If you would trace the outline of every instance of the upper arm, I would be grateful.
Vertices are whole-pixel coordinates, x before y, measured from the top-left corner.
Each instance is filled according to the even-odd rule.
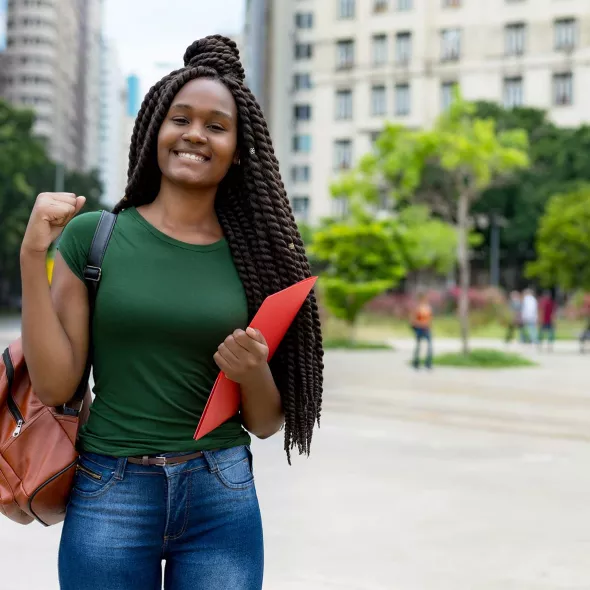
[[[86,363],[89,341],[89,308],[87,288],[82,280],[71,270],[61,254],[57,251],[56,255],[51,287],[52,301],[60,322],[71,344],[74,365],[77,379],[82,377]]]

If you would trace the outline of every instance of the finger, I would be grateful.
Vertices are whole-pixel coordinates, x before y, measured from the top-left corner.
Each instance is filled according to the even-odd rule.
[[[80,196],[76,198],[75,214],[76,214],[82,209],[86,202],[86,197],[84,196]]]
[[[267,344],[266,340],[264,336],[260,330],[250,327],[248,327],[246,331],[247,335],[251,338],[260,343],[266,346]]]
[[[216,352],[213,357],[215,362],[219,368],[222,372],[226,373],[231,370],[231,366],[227,363],[223,356],[218,352]]]
[[[65,202],[75,207],[77,196],[73,193],[52,193],[48,195],[54,201]]]
[[[239,363],[238,357],[229,349],[225,343],[222,343],[218,348],[218,352],[223,356],[225,360],[233,366]]]
[[[260,344],[251,338],[245,331],[241,330],[236,330],[233,334],[234,340],[244,349],[250,353],[255,354],[260,353]]]
[[[244,360],[244,357],[250,354],[249,351],[240,345],[233,336],[227,338],[224,344],[230,353],[231,352],[235,357],[238,362]]]

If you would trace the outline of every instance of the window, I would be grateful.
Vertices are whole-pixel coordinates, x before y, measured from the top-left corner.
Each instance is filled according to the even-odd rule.
[[[295,43],[295,59],[311,59],[313,52],[313,47],[311,43]]]
[[[313,28],[313,13],[295,13],[295,19],[296,27],[300,29],[309,29]]]
[[[293,151],[297,153],[311,153],[311,135],[294,135],[293,138]]]
[[[334,143],[334,170],[349,170],[352,166],[352,141],[348,139],[344,140],[336,140]]]
[[[409,32],[401,32],[396,34],[396,62],[399,64],[407,64],[411,61],[412,51],[412,34]]]
[[[332,216],[340,218],[343,218],[347,216],[349,207],[348,208],[349,202],[346,197],[334,197],[332,200]]]
[[[460,7],[461,5],[461,0],[442,0],[442,4],[444,8],[452,7],[453,8]]]
[[[337,0],[338,4],[338,18],[343,19],[354,18],[355,14],[355,0]]]
[[[576,28],[576,20],[571,18],[566,19],[560,19],[555,21],[554,28],[554,34],[555,50],[572,50],[576,45]]]
[[[386,64],[388,60],[387,35],[383,34],[374,35],[372,39],[372,49],[373,65],[381,65]]]
[[[373,12],[378,13],[380,13],[387,12],[389,7],[389,0],[374,0],[373,5]]]
[[[411,0],[397,0],[397,10],[400,11],[408,11],[412,9],[413,7],[413,1]]]
[[[456,61],[460,59],[461,49],[461,30],[457,28],[445,29],[441,31],[441,61]]]
[[[353,101],[352,90],[348,89],[336,90],[336,101],[335,118],[338,120],[348,120],[353,118]]]
[[[310,73],[299,73],[294,75],[294,88],[297,90],[309,89],[312,88],[311,77]]]
[[[525,26],[523,23],[507,24],[505,30],[505,54],[510,56],[522,55],[525,51]]]
[[[507,108],[512,108],[522,106],[524,101],[523,81],[522,77],[504,78],[504,106]]]
[[[292,167],[292,179],[294,183],[309,182],[311,176],[310,171],[310,167],[306,165],[302,165],[300,166],[296,166]]]
[[[399,84],[395,86],[395,114],[398,116],[406,116],[410,114],[411,110],[411,100],[410,87],[408,83],[404,84]]]
[[[337,55],[336,60],[338,69],[344,69],[351,68],[354,64],[354,40],[343,40],[337,42]]]
[[[292,207],[294,215],[298,220],[307,221],[309,214],[309,197],[305,196],[296,196],[292,198]]]
[[[554,74],[553,78],[554,104],[558,106],[573,105],[573,76],[571,72],[569,73]]]
[[[294,115],[295,119],[300,121],[307,120],[311,120],[311,111],[312,113],[311,105],[305,104],[301,105],[294,105]]]
[[[382,85],[374,85],[371,90],[371,116],[383,116],[386,114],[387,108],[386,87]]]
[[[444,111],[452,104],[454,96],[454,92],[458,85],[456,81],[447,81],[442,83],[441,88],[441,109]]]

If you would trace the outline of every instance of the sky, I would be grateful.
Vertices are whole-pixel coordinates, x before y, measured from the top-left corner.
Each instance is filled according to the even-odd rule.
[[[182,65],[182,58],[187,47],[195,40],[207,35],[216,33],[230,35],[241,33],[244,17],[245,0],[105,0],[104,25],[105,36],[115,43],[122,72],[125,76],[132,74],[139,76],[142,97],[155,82],[174,69]]]
[[[7,0],[0,0],[0,51],[5,49],[6,39],[6,26],[7,4]]]

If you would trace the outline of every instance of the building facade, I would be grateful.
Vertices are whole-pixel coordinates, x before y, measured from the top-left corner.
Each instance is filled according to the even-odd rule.
[[[590,109],[585,102],[585,92],[590,89],[590,2],[584,0],[334,0],[250,0],[245,30],[251,55],[255,36],[265,57],[255,55],[246,63],[254,92],[262,98],[280,159],[282,172],[297,217],[310,221],[338,213],[339,202],[329,197],[329,183],[335,176],[353,166],[370,147],[386,120],[416,128],[429,126],[451,101],[456,85],[468,100],[485,99],[509,106],[530,106],[545,109],[557,125],[570,126],[590,122]]]
[[[97,167],[99,163],[98,147],[100,90],[99,86],[101,9],[101,0],[7,0],[6,48],[3,54],[3,97],[16,106],[34,109],[36,116],[34,133],[45,140],[50,157],[71,169],[83,170]]]

